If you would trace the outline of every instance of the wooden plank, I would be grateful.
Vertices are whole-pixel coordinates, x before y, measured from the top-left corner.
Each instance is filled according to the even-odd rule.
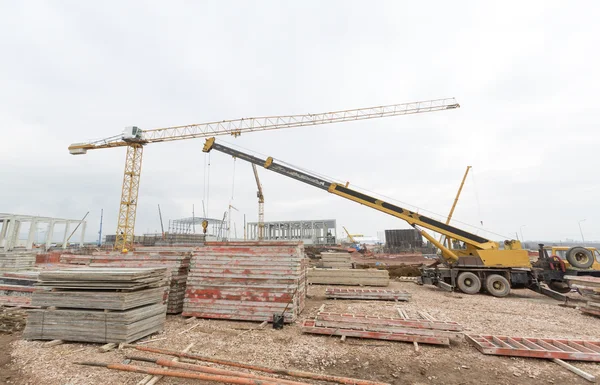
[[[574,373],[587,380],[587,381],[595,383],[596,382],[596,378],[592,375],[562,360],[553,357],[552,361],[556,363]]]

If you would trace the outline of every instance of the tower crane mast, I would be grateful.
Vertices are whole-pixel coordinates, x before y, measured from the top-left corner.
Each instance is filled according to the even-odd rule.
[[[115,245],[115,250],[125,250],[133,245],[135,222],[142,163],[143,146],[148,144],[221,135],[230,135],[237,137],[243,133],[297,127],[397,116],[454,109],[461,107],[454,98],[447,98],[415,102],[336,111],[313,114],[287,115],[237,119],[145,130],[135,126],[125,128],[122,134],[103,139],[71,144],[68,148],[71,155],[80,155],[85,154],[90,150],[119,147],[127,147],[125,165]]]

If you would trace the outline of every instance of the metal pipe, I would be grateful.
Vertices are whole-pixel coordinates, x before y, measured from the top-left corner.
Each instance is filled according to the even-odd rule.
[[[171,367],[212,374],[217,375],[231,376],[247,378],[259,380],[272,381],[287,385],[305,385],[305,383],[259,375],[254,374],[211,367],[192,364],[183,363],[162,358],[157,359],[144,357],[132,356],[127,356],[128,359],[135,361],[151,362],[161,366]]]
[[[273,368],[230,361],[194,354],[181,352],[165,349],[127,344],[126,343],[125,348],[131,348],[142,351],[170,355],[182,358],[188,358],[194,360],[209,362],[229,366],[237,367],[269,373],[292,376],[292,377],[307,378],[322,381],[334,382],[349,385],[389,385],[391,384],[381,382],[365,380],[314,373],[301,371]]]
[[[194,373],[170,370],[166,370],[161,368],[142,367],[117,363],[113,364],[90,362],[75,362],[75,364],[102,367],[110,369],[147,374],[200,380],[217,382],[240,385],[281,385],[281,382],[271,381],[261,381],[247,378],[206,374],[202,373]]]

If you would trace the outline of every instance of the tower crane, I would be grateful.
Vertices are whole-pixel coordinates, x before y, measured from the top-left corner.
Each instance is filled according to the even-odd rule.
[[[252,166],[257,186],[258,210],[258,240],[261,241],[264,239],[264,197],[261,183],[260,182],[257,169],[255,164],[253,162]]]
[[[237,137],[243,133],[306,126],[361,120],[455,109],[461,107],[454,98],[447,98],[415,102],[311,114],[272,116],[227,120],[162,128],[143,130],[136,126],[126,127],[122,134],[103,139],[71,144],[68,148],[71,155],[79,155],[86,154],[88,150],[92,150],[119,147],[127,147],[115,245],[115,250],[124,250],[133,245],[135,222],[142,163],[143,148],[147,144],[221,135],[230,135]]]

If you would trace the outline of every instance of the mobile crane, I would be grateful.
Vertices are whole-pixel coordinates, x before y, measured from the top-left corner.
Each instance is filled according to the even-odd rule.
[[[465,294],[474,294],[484,289],[490,294],[497,297],[506,297],[512,288],[524,288],[539,289],[541,281],[551,285],[555,283],[562,284],[565,273],[564,265],[558,257],[551,257],[541,249],[539,259],[534,263],[530,262],[527,250],[523,250],[519,240],[505,240],[502,249],[499,243],[379,199],[347,187],[349,183],[343,185],[303,171],[275,162],[273,158],[262,159],[250,154],[216,143],[214,137],[206,140],[203,151],[208,152],[215,150],[302,182],[341,197],[377,210],[404,220],[441,251],[440,262],[443,266],[423,270],[422,281],[428,284],[436,284],[452,288],[458,287]],[[422,229],[427,229],[454,241],[449,245],[459,245],[451,249]]]

